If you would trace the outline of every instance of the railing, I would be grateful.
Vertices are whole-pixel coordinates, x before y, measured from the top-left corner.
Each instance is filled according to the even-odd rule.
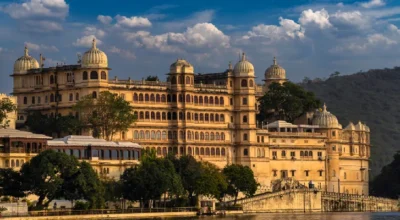
[[[218,89],[227,89],[227,86],[226,85],[222,85],[206,84],[195,84],[194,87],[197,88],[203,88]]]
[[[89,215],[118,214],[141,213],[149,213],[172,212],[197,212],[198,210],[197,208],[193,207],[178,207],[176,208],[140,208],[118,209],[107,209],[85,210],[63,210],[41,211],[31,211],[29,212],[29,216],[52,216],[73,215]]]
[[[318,133],[304,132],[270,132],[268,133],[272,135],[270,136],[299,136],[316,137],[326,137],[326,134],[322,133]]]

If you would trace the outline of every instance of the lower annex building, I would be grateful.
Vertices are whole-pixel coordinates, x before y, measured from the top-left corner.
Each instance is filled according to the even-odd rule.
[[[263,95],[272,82],[286,82],[286,72],[274,59],[273,63],[265,72],[264,85],[256,85],[254,67],[246,58],[244,53],[234,67],[230,64],[227,70],[218,73],[196,74],[192,65],[185,60],[179,59],[170,65],[167,82],[109,78],[110,70],[106,54],[97,48],[95,38],[91,48],[83,54],[82,59],[73,65],[62,65],[44,68],[42,58],[38,61],[28,54],[27,47],[24,55],[15,62],[12,76],[14,80],[13,94],[18,97],[18,123],[26,121],[28,111],[40,111],[45,114],[53,115],[57,112],[63,115],[71,114],[79,116],[78,112],[72,112],[72,106],[82,97],[88,95],[96,98],[101,91],[110,91],[117,94],[132,104],[139,119],[126,131],[116,135],[114,139],[136,142],[145,148],[154,149],[160,157],[172,151],[178,155],[192,155],[198,160],[211,162],[221,168],[232,163],[246,165],[252,169],[260,186],[259,192],[271,190],[271,185],[274,180],[290,177],[306,185],[312,180],[316,187],[333,192],[344,192],[368,195],[368,163],[370,155],[370,129],[360,121],[356,124],[350,123],[344,129],[333,114],[328,111],[326,106],[321,110],[316,110],[309,119],[309,123],[296,125],[281,121],[262,126],[256,122],[257,106],[257,99]],[[82,131],[86,134],[91,132]]]

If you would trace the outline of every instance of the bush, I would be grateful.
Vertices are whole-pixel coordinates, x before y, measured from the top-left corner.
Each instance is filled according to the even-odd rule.
[[[76,210],[88,210],[90,206],[91,205],[87,202],[79,201],[77,201],[74,206],[73,209]]]

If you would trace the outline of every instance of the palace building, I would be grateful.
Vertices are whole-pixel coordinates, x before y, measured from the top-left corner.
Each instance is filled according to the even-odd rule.
[[[79,115],[70,108],[82,97],[88,95],[96,98],[101,91],[110,91],[122,97],[133,105],[138,120],[126,131],[113,137],[117,140],[132,141],[146,148],[154,149],[160,157],[172,151],[178,155],[192,155],[198,160],[211,162],[221,168],[229,164],[241,164],[251,167],[260,185],[259,192],[272,191],[272,184],[275,180],[290,178],[308,186],[310,180],[319,189],[334,192],[343,192],[368,195],[368,163],[370,155],[370,129],[360,121],[356,124],[350,123],[344,129],[336,117],[326,107],[306,115],[310,118],[303,123],[290,124],[284,121],[277,121],[264,126],[255,121],[258,110],[257,99],[263,95],[272,82],[286,82],[286,71],[274,60],[272,65],[265,70],[264,85],[256,85],[254,67],[244,55],[233,67],[230,63],[227,70],[218,73],[196,74],[192,65],[187,60],[179,59],[170,65],[167,82],[109,78],[110,70],[106,54],[98,48],[94,39],[92,46],[75,65],[60,65],[53,67],[43,67],[42,58],[38,61],[29,55],[27,47],[24,55],[15,62],[12,76],[14,80],[13,94],[18,97],[18,123],[24,122],[29,111],[38,111],[50,115],[60,114],[65,115],[70,114]],[[86,135],[91,132],[83,131]]]

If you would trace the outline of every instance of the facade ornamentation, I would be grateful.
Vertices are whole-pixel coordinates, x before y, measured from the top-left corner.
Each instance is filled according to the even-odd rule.
[[[350,125],[343,129],[338,120],[333,114],[328,112],[326,106],[322,109],[310,114],[307,122],[293,124],[282,121],[262,125],[256,121],[257,107],[257,99],[262,96],[272,82],[282,83],[286,81],[286,71],[274,61],[273,65],[267,69],[263,85],[256,85],[254,67],[249,61],[244,53],[236,64],[219,73],[196,74],[192,65],[184,59],[179,59],[170,66],[166,82],[138,80],[109,79],[109,70],[106,55],[98,49],[94,41],[91,49],[83,55],[82,63],[40,69],[33,67],[22,74],[16,72],[12,75],[14,79],[14,95],[18,97],[19,122],[25,121],[29,110],[38,110],[45,114],[54,115],[56,111],[63,115],[76,114],[71,108],[82,96],[89,95],[95,96],[102,91],[110,91],[122,97],[134,107],[137,120],[128,131],[117,134],[114,139],[135,142],[146,148],[155,150],[158,156],[166,156],[170,151],[178,155],[192,155],[198,160],[211,162],[221,168],[229,164],[240,164],[248,166],[252,169],[258,182],[261,184],[260,191],[272,191],[271,182],[281,179],[291,178],[306,187],[311,180],[317,188],[331,192],[344,192],[368,195],[368,162],[370,155],[370,130],[362,121],[356,125]],[[82,131],[84,135],[90,131]]]

